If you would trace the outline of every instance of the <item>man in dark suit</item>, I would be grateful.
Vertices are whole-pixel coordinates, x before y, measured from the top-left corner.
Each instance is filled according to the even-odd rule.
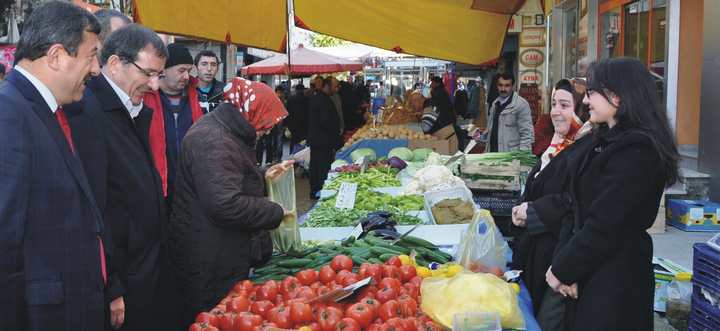
[[[342,145],[340,123],[339,115],[331,98],[335,91],[332,88],[332,78],[328,77],[324,79],[317,79],[314,81],[316,92],[311,98],[308,119],[309,124],[307,141],[310,147],[310,173],[311,199],[317,199],[317,194],[322,188],[323,183],[326,179],[334,158],[335,151]]]
[[[35,10],[25,22],[16,53],[16,65],[0,88],[0,330],[101,330],[103,326],[103,290],[106,277],[102,218],[76,150],[66,116],[62,106],[80,100],[88,77],[99,74],[99,67],[96,56],[100,27],[95,17],[85,10],[68,3],[48,2]]]
[[[148,141],[152,110],[143,106],[143,97],[147,92],[158,89],[158,82],[167,57],[167,50],[159,36],[150,29],[135,24],[131,24],[114,31],[105,41],[100,58],[102,63],[102,74],[88,81],[83,101],[74,105],[79,116],[70,116],[70,123],[77,141],[81,159],[89,173],[90,181],[103,214],[105,225],[111,231],[113,244],[109,258],[109,281],[106,293],[106,299],[109,305],[109,324],[113,329],[132,330],[148,330],[159,319],[156,301],[160,284],[161,242],[161,230],[167,219],[167,215],[160,177],[155,169]]]

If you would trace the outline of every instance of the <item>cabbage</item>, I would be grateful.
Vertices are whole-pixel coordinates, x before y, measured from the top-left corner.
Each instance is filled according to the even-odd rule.
[[[433,151],[432,149],[424,148],[418,148],[420,149],[415,149],[413,152],[413,160],[416,161],[420,162],[421,161],[425,161],[430,153],[434,152]]]
[[[348,164],[348,162],[342,159],[339,159],[335,161],[331,164],[331,169],[335,169]]]
[[[361,149],[357,149],[350,154],[350,156],[353,162],[357,162],[360,158],[365,157],[369,159],[369,161],[373,161],[377,158],[376,154],[374,150],[370,148],[359,148]]]
[[[404,147],[396,147],[398,148],[393,148],[388,154],[388,158],[396,157],[403,160],[404,161],[412,161],[414,156],[413,152],[409,149]]]

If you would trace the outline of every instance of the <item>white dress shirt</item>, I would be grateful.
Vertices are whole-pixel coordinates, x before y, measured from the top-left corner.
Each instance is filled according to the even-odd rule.
[[[58,108],[58,103],[56,99],[48,87],[43,83],[36,77],[18,65],[14,66],[14,70],[26,77],[30,82],[37,90],[43,98],[54,115]]]
[[[113,89],[132,118],[134,119],[138,116],[140,111],[142,110],[143,106],[142,102],[138,105],[133,105],[132,101],[129,95],[111,80],[108,76],[103,73],[103,75],[109,83]]]

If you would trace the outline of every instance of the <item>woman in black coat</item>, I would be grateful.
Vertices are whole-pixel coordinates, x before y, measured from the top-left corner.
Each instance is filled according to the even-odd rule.
[[[581,113],[583,94],[577,92],[570,80],[564,79],[556,84],[552,94],[552,108],[550,114],[555,132],[551,144],[541,156],[541,161],[537,163],[528,176],[521,204],[513,209],[513,224],[521,228],[514,246],[513,268],[523,270],[521,276],[528,289],[532,299],[535,314],[542,330],[562,330],[564,305],[562,296],[549,289],[545,279],[545,274],[551,263],[563,219],[570,217],[571,213],[566,203],[562,198],[562,193],[567,184],[567,164],[569,155],[573,153],[568,147],[585,132],[581,132],[582,124],[581,120],[576,114]]]
[[[572,147],[583,151],[580,156],[569,161],[569,185],[567,191],[573,212],[573,222],[565,223],[560,236],[557,250],[546,276],[548,284],[552,289],[571,299],[566,307],[566,330],[652,330],[654,282],[652,266],[652,241],[646,230],[654,223],[664,188],[678,180],[677,150],[665,113],[660,104],[655,84],[645,66],[636,59],[616,58],[593,64],[588,71],[588,88],[584,103],[589,106],[590,121],[600,126],[593,133],[577,141]]]
[[[209,311],[224,297],[237,282],[248,278],[250,268],[267,259],[272,252],[272,243],[268,231],[277,227],[286,213],[281,206],[265,198],[265,176],[278,175],[292,167],[292,163],[273,166],[265,175],[257,168],[254,148],[256,139],[265,134],[288,114],[271,89],[265,85],[236,78],[229,90],[226,86],[226,96],[232,103],[223,103],[212,112],[202,117],[188,132],[184,138],[178,169],[177,188],[168,228],[168,244],[171,263],[178,280],[178,288],[183,306],[181,318],[185,326],[189,325],[200,311]]]

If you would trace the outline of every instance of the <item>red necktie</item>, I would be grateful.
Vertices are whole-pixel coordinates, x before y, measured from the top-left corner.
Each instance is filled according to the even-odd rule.
[[[73,142],[71,129],[62,107],[58,107],[55,113],[56,117],[63,132],[70,148],[73,154],[75,154],[75,150]]]
[[[62,107],[58,107],[57,111],[55,113],[57,119],[72,153],[75,154],[75,150],[73,141],[72,136],[72,132],[67,119],[65,115]],[[99,248],[101,267],[101,272],[104,284],[107,285],[107,273],[106,262],[103,243],[102,238],[98,235],[97,237],[99,241]]]

